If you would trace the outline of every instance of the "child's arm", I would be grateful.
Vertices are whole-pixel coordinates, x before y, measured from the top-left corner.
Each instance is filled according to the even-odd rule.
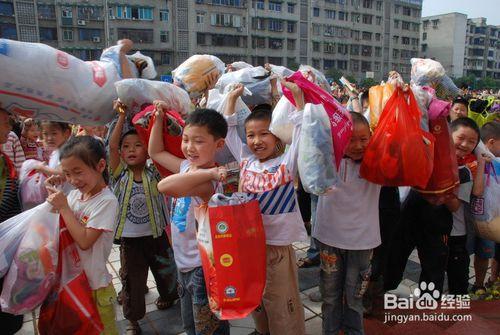
[[[54,175],[63,177],[63,174],[62,169],[59,167],[55,169],[54,168],[50,168],[44,161],[43,163],[41,163],[35,167],[35,170],[44,174],[49,177]]]
[[[235,111],[237,102],[244,90],[244,86],[238,83],[232,91],[228,93],[227,103],[224,107],[223,112],[225,117],[228,124],[228,132],[225,139],[225,143],[231,152],[238,162],[241,162],[243,155],[243,149],[244,145],[239,136],[237,130],[237,120],[236,111]]]
[[[155,109],[155,118],[156,118],[151,131],[148,148],[148,153],[150,157],[161,165],[165,168],[173,173],[179,173],[181,164],[183,160],[170,153],[165,150],[163,142],[163,123],[164,113],[163,108],[168,108],[167,104],[162,101],[154,101]]]
[[[68,204],[67,199],[63,192],[53,187],[46,187],[50,193],[47,200],[53,207],[53,209],[57,210],[63,218],[69,232],[75,241],[82,250],[86,250],[90,248],[100,236],[103,231],[91,228],[87,228],[80,224]]]
[[[478,162],[476,174],[475,175],[473,181],[472,195],[476,196],[477,197],[482,197],[484,192],[485,187],[484,174],[486,163],[487,162],[491,162],[491,158],[488,155],[484,154],[479,154],[477,157],[477,162]]]
[[[131,78],[135,77],[134,76],[130,67],[130,63],[126,55],[126,53],[130,51],[132,49],[133,43],[130,39],[124,39],[117,42],[122,45],[122,47],[119,54],[120,64],[122,75],[122,79]]]
[[[119,116],[116,124],[110,137],[109,144],[109,164],[112,174],[117,168],[120,164],[119,144],[122,131],[125,121],[125,107],[119,100],[115,100],[113,106],[114,110],[118,112]]]
[[[451,213],[455,212],[460,208],[461,202],[458,198],[455,197],[455,198],[448,200],[445,203],[445,205]]]
[[[201,169],[190,172],[180,174],[180,173],[169,176],[165,178],[158,183],[158,190],[161,192],[173,197],[178,198],[190,196],[196,196],[201,198],[205,201],[208,201],[214,192],[212,180],[220,181],[225,179],[227,172],[224,167],[216,167],[209,169]]]

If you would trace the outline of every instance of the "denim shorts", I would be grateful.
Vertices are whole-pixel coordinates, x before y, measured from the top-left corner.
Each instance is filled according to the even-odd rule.
[[[475,238],[474,249],[474,253],[479,257],[485,259],[489,259],[494,257],[495,255],[495,242],[490,240],[488,240],[478,237]]]

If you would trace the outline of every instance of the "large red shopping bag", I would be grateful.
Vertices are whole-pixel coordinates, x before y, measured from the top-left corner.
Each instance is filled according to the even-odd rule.
[[[458,195],[459,179],[458,172],[458,168],[454,144],[446,117],[442,116],[435,119],[430,119],[429,124],[429,130],[435,139],[434,154],[434,161],[432,173],[426,188],[417,189],[429,202],[438,205],[442,204],[449,199],[454,198]]]
[[[434,153],[434,136],[420,128],[420,111],[411,89],[406,96],[402,88],[398,87],[385,106],[376,129],[365,152],[360,171],[362,177],[374,183],[387,186],[414,186],[425,188],[429,181],[433,169]]]
[[[57,270],[59,278],[59,282],[43,304],[40,311],[38,326],[39,333],[42,335],[58,335],[63,334],[86,335],[99,335],[103,330],[103,326],[86,276],[82,266],[76,245],[65,225],[64,221],[61,216],[60,221],[59,261]]]
[[[305,103],[322,104],[329,117],[333,142],[334,161],[336,162],[336,167],[338,168],[350,139],[353,129],[353,127],[350,115],[342,105],[336,101],[334,97],[317,85],[311,82],[299,71],[286,78],[285,80],[293,82],[299,86],[303,92]],[[287,99],[295,105],[292,93],[287,88],[283,87],[283,92]]]
[[[165,150],[180,158],[185,158],[181,150],[182,136],[182,130],[185,124],[179,113],[173,110],[165,112],[163,130],[163,139]],[[149,139],[152,127],[155,121],[154,110],[154,105],[149,105],[143,109],[133,117],[132,122],[137,132],[139,137],[145,146],[147,147],[149,143]],[[167,176],[172,174],[171,172],[153,160],[153,162],[162,176]]]
[[[195,211],[198,224],[198,243],[211,311],[220,319],[225,320],[243,318],[247,316],[260,305],[266,279],[266,255],[265,234],[258,200],[248,200],[247,195],[242,193],[234,193],[230,198],[220,194],[215,194],[208,204],[200,205]]]

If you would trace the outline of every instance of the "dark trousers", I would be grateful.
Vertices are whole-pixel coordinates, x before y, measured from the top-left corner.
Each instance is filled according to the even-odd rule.
[[[310,194],[305,191],[299,179],[299,181],[297,191],[297,199],[303,222],[310,222],[311,218],[311,201]]]
[[[377,281],[381,276],[383,277],[386,271],[390,245],[391,245],[398,222],[400,218],[400,206],[398,187],[382,187],[380,195],[379,206],[379,219],[380,225],[381,245],[374,249],[373,253],[373,257],[371,261],[372,270],[371,281]]]
[[[448,243],[449,247],[449,253],[447,269],[448,281],[449,294],[458,295],[463,295],[468,294],[469,280],[469,268],[470,258],[466,248],[467,235],[462,236],[450,236]]]
[[[23,315],[14,315],[7,313],[2,312],[0,308],[0,333],[2,334],[9,335],[14,334],[22,328],[23,324]],[[2,291],[4,278],[0,278],[0,292]]]
[[[142,319],[145,314],[145,305],[144,288],[147,282],[148,270],[150,267],[155,280],[161,301],[171,302],[177,299],[177,289],[176,268],[172,250],[165,233],[156,239],[151,236],[132,238],[122,238],[120,247],[121,269],[120,273],[123,287],[122,289],[123,309],[124,317],[131,321],[136,321]]]
[[[443,205],[437,206],[431,205],[417,192],[412,189],[402,206],[400,221],[396,228],[390,249],[384,286],[385,290],[391,290],[397,288],[402,279],[408,258],[412,251],[416,246],[422,269],[419,281],[433,282],[436,288],[439,292],[443,292],[444,275],[447,267],[449,250],[447,240],[452,228],[452,213]]]

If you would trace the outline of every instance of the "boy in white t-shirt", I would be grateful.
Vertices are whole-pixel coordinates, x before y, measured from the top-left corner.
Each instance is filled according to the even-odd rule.
[[[363,334],[363,308],[362,299],[370,279],[371,271],[370,262],[374,248],[381,244],[379,221],[379,198],[381,186],[372,183],[362,178],[359,173],[360,166],[371,135],[368,122],[361,114],[353,112],[352,117],[354,130],[339,169],[340,180],[331,192],[319,197],[316,215],[316,223],[313,229],[313,235],[319,248],[321,265],[320,289],[323,299],[322,309],[323,315],[323,334],[337,334],[341,330],[349,334]]]
[[[225,169],[217,167],[215,161],[215,153],[223,148],[227,130],[227,124],[222,115],[211,109],[197,109],[188,116],[183,132],[181,149],[186,159],[179,158],[166,151],[163,142],[163,123],[164,111],[168,110],[168,106],[165,102],[155,101],[156,108],[155,112],[156,120],[152,128],[148,150],[150,157],[174,174],[165,178],[158,183],[158,190],[163,193],[174,198],[171,222],[171,233],[174,258],[178,268],[179,296],[181,300],[181,311],[184,328],[188,335],[229,335],[229,325],[228,321],[219,320],[210,310],[206,286],[196,236],[196,224],[194,212],[196,206],[208,201],[216,190],[216,182],[225,177]]]
[[[235,109],[237,100],[243,92],[243,86],[239,85],[229,94],[228,102],[224,111],[229,128],[225,143],[240,164],[240,187],[242,191],[252,194],[259,202],[266,236],[267,270],[267,277],[261,305],[253,313],[257,333],[274,335],[281,334],[290,334],[299,335],[305,333],[304,312],[299,295],[297,266],[295,253],[292,246],[293,242],[307,240],[307,234],[298,207],[294,186],[294,179],[297,173],[298,142],[302,120],[302,110],[304,106],[303,94],[296,84],[283,82],[292,92],[298,109],[289,115],[295,126],[292,142],[287,152],[283,154],[280,149],[282,145],[278,138],[270,132],[271,111],[262,110],[254,111],[245,120],[247,145],[243,144],[237,133]]]

